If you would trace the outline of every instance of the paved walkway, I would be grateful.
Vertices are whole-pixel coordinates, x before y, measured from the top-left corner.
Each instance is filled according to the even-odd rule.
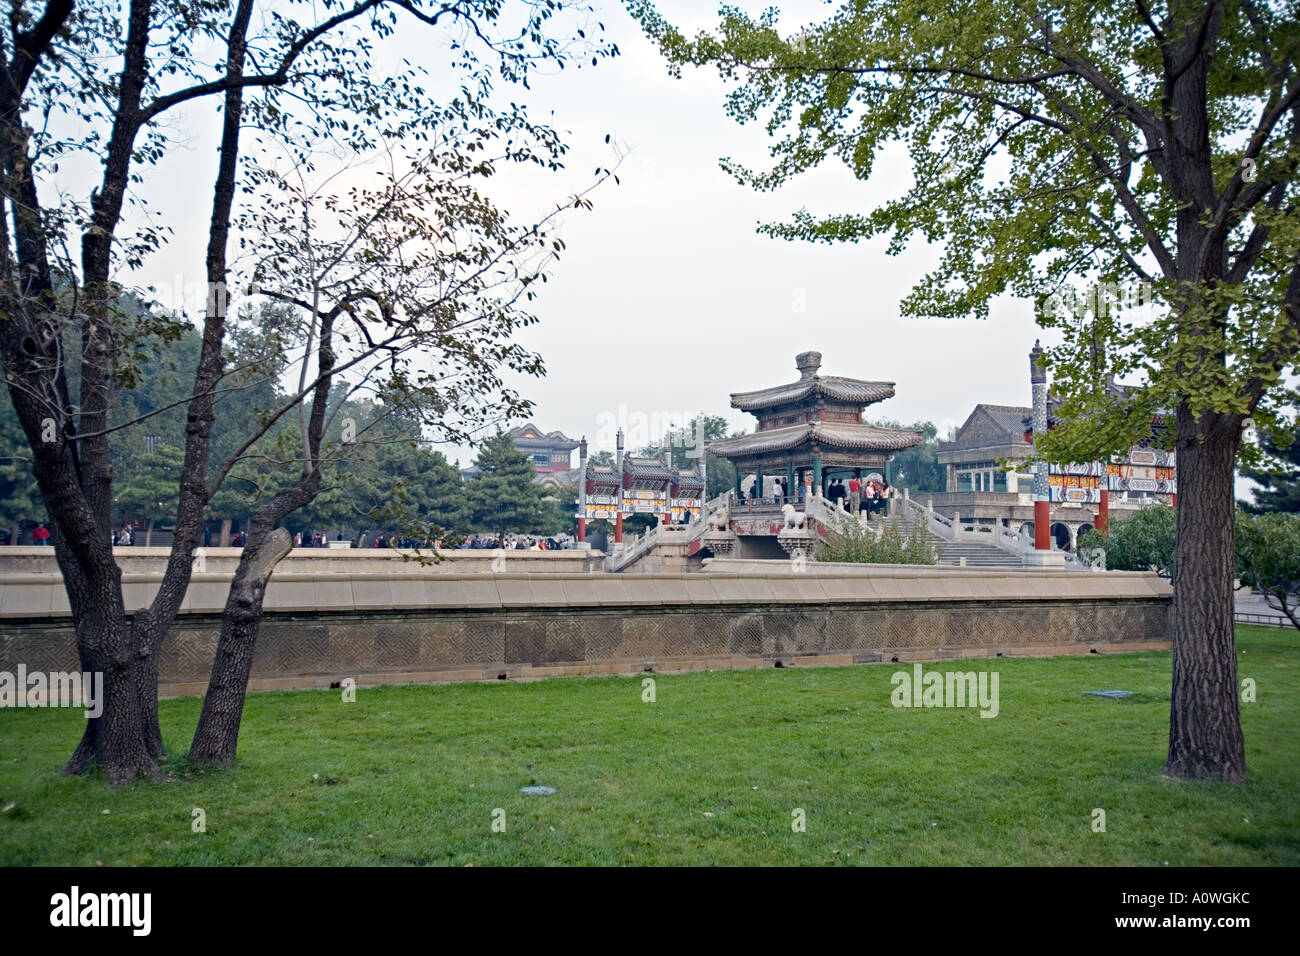
[[[1262,596],[1244,590],[1236,593],[1235,600],[1235,616],[1238,621],[1244,623],[1273,623],[1281,625],[1290,626],[1291,622],[1279,611],[1269,607]]]

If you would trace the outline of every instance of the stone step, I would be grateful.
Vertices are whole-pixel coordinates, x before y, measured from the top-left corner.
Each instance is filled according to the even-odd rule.
[[[959,566],[964,562],[967,567],[1021,567],[1020,557],[995,546],[964,542],[949,542],[941,540],[939,563],[948,565]]]

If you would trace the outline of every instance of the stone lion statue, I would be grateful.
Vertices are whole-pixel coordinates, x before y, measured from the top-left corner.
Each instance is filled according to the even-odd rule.
[[[806,527],[806,517],[805,513],[797,511],[793,505],[787,503],[782,506],[782,510],[784,517],[784,527],[788,530],[804,530]]]
[[[708,524],[711,530],[718,531],[722,531],[726,530],[728,524],[729,516],[728,510],[724,507],[719,509],[711,514],[708,519]]]

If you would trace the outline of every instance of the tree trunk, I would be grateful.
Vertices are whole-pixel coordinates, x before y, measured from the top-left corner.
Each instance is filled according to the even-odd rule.
[[[154,519],[150,518],[147,522],[145,540],[145,547],[152,547],[152,536],[154,525]]]
[[[222,628],[201,715],[190,750],[190,761],[199,765],[230,766],[234,759],[243,707],[262,611],[266,585],[276,564],[292,549],[292,538],[287,530],[277,526],[286,516],[313,501],[320,488],[321,476],[319,456],[335,360],[332,344],[332,325],[342,307],[337,305],[330,312],[321,314],[317,359],[318,374],[307,431],[303,436],[304,471],[298,482],[282,490],[255,510],[247,527],[243,551],[222,616]]]
[[[229,547],[231,538],[231,531],[232,519],[223,517],[220,530],[219,543],[219,547]]]
[[[260,531],[253,523],[223,611],[221,634],[201,714],[189,754],[190,762],[200,766],[229,767],[234,761],[245,696],[261,618],[266,587],[274,567],[291,550],[292,540],[285,528]]]
[[[98,717],[88,719],[81,741],[63,769],[66,775],[82,774],[98,764],[112,785],[121,785],[139,777],[152,778],[160,776],[154,759],[161,754],[161,746],[152,748],[144,727],[157,724],[156,690],[152,698],[142,698],[138,690],[141,672],[147,677],[152,661],[142,661],[137,655],[132,625],[121,615],[114,613],[112,619],[104,621],[99,612],[103,607],[115,610],[122,608],[120,593],[91,594],[95,590],[113,591],[112,582],[108,580],[85,587],[85,577],[65,575],[71,600],[86,609],[77,619],[79,657],[83,670],[103,675],[103,709]]]
[[[156,761],[162,759],[165,753],[161,733],[158,712],[158,679],[157,652],[166,633],[168,623],[175,618],[173,613],[160,620],[151,608],[140,608],[132,618],[135,660],[137,664],[134,676],[134,681],[139,702],[141,732],[147,748]]]
[[[1208,414],[1198,421],[1184,407],[1179,409],[1177,457],[1178,496],[1173,618],[1173,654],[1169,752],[1165,772],[1172,777],[1240,781],[1247,773],[1237,687],[1237,669],[1233,609],[1234,523],[1233,473],[1239,433],[1234,417]]]

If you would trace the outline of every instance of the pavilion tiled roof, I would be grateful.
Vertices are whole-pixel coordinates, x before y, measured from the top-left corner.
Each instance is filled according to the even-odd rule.
[[[643,458],[628,456],[624,460],[624,470],[628,473],[637,477],[670,479],[675,476],[658,458]]]
[[[678,473],[676,479],[677,486],[681,489],[703,489],[704,485],[703,479],[695,471],[678,469]]]
[[[900,451],[922,443],[924,436],[920,431],[908,429],[891,429],[865,424],[815,421],[766,430],[747,435],[708,442],[706,447],[713,454],[724,457],[740,457],[781,451],[794,448],[808,441],[835,448],[892,451]]]
[[[894,382],[875,382],[835,376],[823,376],[813,375],[792,383],[751,392],[731,393],[731,406],[744,411],[756,411],[768,408],[802,401],[813,395],[820,395],[842,402],[865,406],[894,396]]]

